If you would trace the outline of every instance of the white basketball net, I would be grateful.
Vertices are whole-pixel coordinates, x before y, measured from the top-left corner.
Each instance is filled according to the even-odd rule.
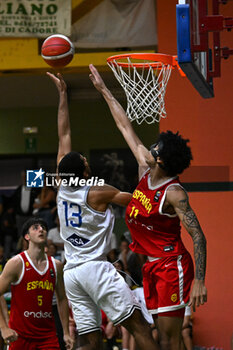
[[[127,109],[126,113],[130,121],[136,120],[139,125],[144,121],[149,124],[155,122],[159,122],[161,118],[165,118],[166,116],[165,104],[164,99],[167,85],[172,69],[171,65],[165,64],[161,62],[157,62],[158,68],[152,67],[151,62],[145,61],[142,68],[133,66],[129,56],[128,59],[128,67],[121,67],[116,60],[109,62],[108,63],[118,81],[124,90],[127,98]],[[156,64],[153,61],[153,66]]]

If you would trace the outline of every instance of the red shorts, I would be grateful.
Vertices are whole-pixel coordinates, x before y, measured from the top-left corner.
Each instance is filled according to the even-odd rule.
[[[143,268],[143,285],[146,305],[151,314],[160,314],[178,310],[185,307],[189,300],[189,294],[191,285],[194,275],[193,263],[190,255],[188,252],[182,255],[162,258],[152,262],[147,261]]]
[[[45,340],[44,338],[34,340],[32,339],[26,339],[19,336],[19,337],[16,342],[12,342],[8,348],[10,350],[60,350],[60,348],[58,340],[56,336],[50,338]]]
[[[105,330],[108,323],[108,320],[106,315],[102,309],[101,311],[102,321],[101,328],[103,333],[105,333]]]

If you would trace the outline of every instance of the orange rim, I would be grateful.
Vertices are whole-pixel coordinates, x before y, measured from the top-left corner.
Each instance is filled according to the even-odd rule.
[[[179,66],[177,62],[177,56],[175,56],[157,53],[126,53],[128,54],[123,54],[111,56],[107,60],[108,63],[116,64],[119,66],[124,67],[128,67],[129,63],[127,62],[123,62],[120,60],[128,58],[140,60],[146,60],[151,62],[131,62],[132,66],[140,68],[146,67],[161,68],[163,64],[164,65],[169,65],[170,69]]]

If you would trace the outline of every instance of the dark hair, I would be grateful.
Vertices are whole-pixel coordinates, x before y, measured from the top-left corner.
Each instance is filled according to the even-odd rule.
[[[120,260],[118,260],[113,263],[114,267],[116,263],[117,265],[117,263],[121,266],[121,270],[124,271],[125,269],[124,270],[124,265],[122,261],[123,260],[118,259]]]
[[[127,238],[124,237],[126,236],[121,236],[121,242],[119,243],[125,242],[129,244],[130,246],[130,243]]]
[[[158,163],[168,176],[175,176],[182,173],[186,168],[188,168],[192,159],[192,155],[190,147],[186,144],[190,141],[187,139],[183,139],[179,133],[180,132],[174,133],[170,131],[162,132],[159,136],[157,141],[159,148],[158,154],[163,162],[163,164]]]
[[[47,223],[41,218],[37,218],[33,217],[29,219],[23,224],[21,231],[22,236],[25,237],[25,236],[28,232],[31,226],[36,225],[34,224],[39,224],[45,228],[48,233],[48,228]]]
[[[83,173],[85,169],[84,159],[80,153],[72,151],[65,155],[61,160],[58,165],[58,170],[60,178],[69,181],[70,177],[72,176],[76,177],[83,178]]]

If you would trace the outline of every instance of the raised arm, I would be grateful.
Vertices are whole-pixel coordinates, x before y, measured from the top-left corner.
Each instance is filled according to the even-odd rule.
[[[58,165],[60,161],[65,155],[71,151],[71,134],[69,117],[69,113],[67,97],[67,89],[66,84],[61,74],[59,73],[56,75],[47,72],[47,74],[54,83],[56,85],[59,95],[58,120],[57,118],[58,130],[58,137],[59,141],[57,159],[57,165]]]
[[[172,205],[175,211],[179,217],[183,225],[192,238],[194,246],[195,272],[195,278],[190,297],[190,301],[189,306],[193,306],[195,312],[195,307],[205,303],[207,300],[207,291],[205,285],[206,261],[206,239],[196,216],[194,212],[190,206],[187,194],[183,189],[178,186],[172,186],[167,193],[167,198],[168,203]]]
[[[139,175],[146,170],[148,166],[145,160],[147,155],[149,152],[138,137],[135,132],[124,110],[120,104],[113,96],[106,86],[97,70],[93,65],[89,65],[91,73],[89,76],[93,84],[97,90],[101,93],[108,105],[116,124],[116,125],[122,134],[134,155],[138,163],[139,167]]]
[[[98,211],[105,211],[107,207],[110,203],[116,204],[122,206],[127,206],[130,201],[132,197],[132,194],[127,192],[122,192],[118,189],[112,186],[108,185],[103,185],[105,186],[93,186],[90,190],[88,194],[87,201],[90,206],[94,209]]]

